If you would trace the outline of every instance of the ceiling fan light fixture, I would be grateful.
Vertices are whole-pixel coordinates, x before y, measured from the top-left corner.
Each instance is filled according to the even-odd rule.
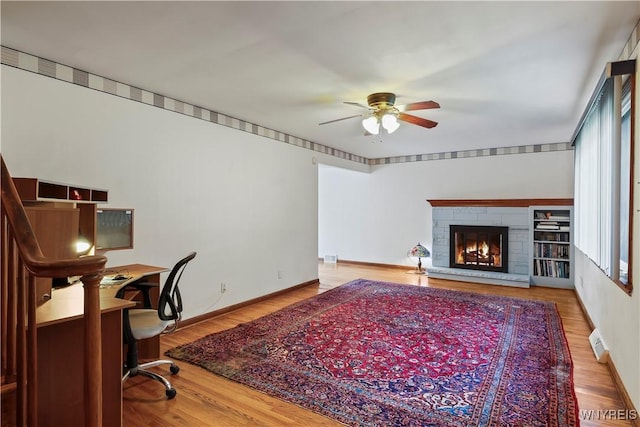
[[[416,102],[399,106],[395,106],[395,94],[388,92],[380,92],[371,94],[367,98],[367,105],[366,106],[358,102],[344,101],[344,103],[362,108],[368,110],[368,112],[319,123],[321,125],[332,123],[357,117],[362,117],[362,125],[366,131],[365,135],[378,135],[385,132],[388,134],[395,132],[400,126],[400,121],[430,129],[438,125],[438,123],[421,117],[406,113],[406,111],[424,110],[440,108],[439,102],[431,101],[426,101]]]
[[[379,128],[380,128],[378,120],[376,116],[372,115],[368,117],[364,119],[363,118],[362,124],[365,130],[371,134],[375,135],[379,134]]]
[[[383,115],[381,120],[382,126],[389,134],[393,133],[394,131],[398,129],[400,125],[399,123],[396,115],[392,113],[387,113]]]

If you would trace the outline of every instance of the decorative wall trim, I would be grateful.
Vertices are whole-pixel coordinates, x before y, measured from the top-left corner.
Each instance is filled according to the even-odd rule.
[[[618,61],[631,59],[631,55],[632,55],[636,48],[640,43],[640,22],[639,20],[635,27],[631,33],[629,38],[617,59]]]
[[[363,164],[368,164],[368,159],[360,156],[310,141],[282,132],[214,111],[119,82],[94,74],[3,46],[1,46],[1,64],[13,67],[109,94],[117,96],[202,120],[225,126],[317,152]]]
[[[373,159],[369,159],[368,165],[380,165],[424,161],[455,159],[483,157],[516,154],[522,154],[546,152],[559,151],[568,151],[574,148],[568,141],[561,143],[539,144],[532,145],[516,146],[495,148],[445,152],[405,156],[401,156]]]
[[[62,64],[58,63],[1,45],[1,63],[5,65],[120,97],[170,111],[264,137],[324,154],[370,166],[427,161],[482,157],[515,154],[523,154],[573,150],[571,143],[567,142],[458,151],[401,156],[370,159],[317,143],[221,113],[175,99]]]
[[[535,199],[452,199],[426,200],[434,207],[518,207],[541,206],[573,206],[574,199],[570,198],[537,198]]]

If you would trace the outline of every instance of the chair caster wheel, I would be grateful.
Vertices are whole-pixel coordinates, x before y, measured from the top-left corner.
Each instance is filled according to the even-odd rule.
[[[171,365],[170,367],[170,371],[172,374],[173,375],[177,374],[180,370],[180,367],[176,365]]]
[[[170,400],[174,398],[176,396],[177,392],[175,389],[169,389],[167,390],[166,391],[166,395],[168,400]]]

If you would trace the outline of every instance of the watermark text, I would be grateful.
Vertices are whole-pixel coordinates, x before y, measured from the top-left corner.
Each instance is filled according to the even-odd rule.
[[[612,420],[635,420],[640,418],[640,414],[636,410],[618,409],[599,409],[597,410],[580,410],[580,419],[585,420],[595,421]]]

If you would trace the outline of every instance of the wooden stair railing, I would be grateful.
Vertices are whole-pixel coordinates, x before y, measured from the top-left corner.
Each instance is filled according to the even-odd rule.
[[[15,392],[15,425],[36,427],[38,410],[37,393],[38,376],[37,367],[36,289],[35,277],[57,277],[80,276],[84,289],[84,379],[84,426],[89,427],[98,427],[102,425],[102,368],[101,323],[99,286],[107,259],[103,256],[91,256],[75,259],[50,260],[43,255],[5,162],[0,155],[1,171],[0,179],[1,191],[1,285],[0,289],[1,311],[1,369],[2,391]]]

